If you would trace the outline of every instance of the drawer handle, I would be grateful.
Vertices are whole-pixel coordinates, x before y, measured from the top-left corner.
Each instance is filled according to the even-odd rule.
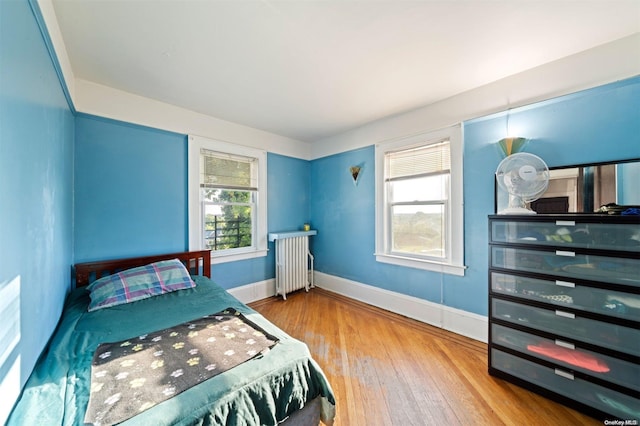
[[[563,347],[568,349],[575,350],[575,345],[571,343],[562,341],[557,339],[555,340],[555,344],[561,347]]]
[[[561,220],[557,220],[556,223],[557,226],[575,226],[575,221]]]
[[[561,286],[566,287],[575,288],[575,283],[566,281],[556,280],[555,283],[557,286]]]
[[[572,380],[574,380],[574,375],[571,373],[556,368],[554,371],[556,375]]]
[[[571,257],[575,257],[575,252],[569,251],[556,250],[556,255],[560,256]]]
[[[575,314],[568,312],[561,311],[556,309],[555,314],[558,316],[573,319],[575,319]]]

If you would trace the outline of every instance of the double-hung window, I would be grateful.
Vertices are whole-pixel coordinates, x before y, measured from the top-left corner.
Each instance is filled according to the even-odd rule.
[[[376,146],[376,189],[377,193],[376,212],[376,259],[382,262],[460,275],[464,273],[463,261],[461,133],[459,125],[442,130],[387,142]]]
[[[212,261],[216,263],[243,259],[266,255],[266,154],[260,150],[207,139],[195,136],[189,136],[189,233],[190,249],[212,249]]]

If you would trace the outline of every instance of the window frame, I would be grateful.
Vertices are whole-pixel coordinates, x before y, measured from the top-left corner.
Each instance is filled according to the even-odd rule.
[[[211,263],[216,264],[267,256],[267,156],[266,151],[258,149],[215,140],[189,134],[188,139],[188,226],[189,250],[202,250],[207,248],[204,242],[204,210],[200,187],[201,149],[239,156],[256,158],[258,171],[258,190],[256,191],[255,210],[252,214],[253,245],[247,247],[235,248],[216,251],[211,251]]]
[[[464,264],[464,237],[463,182],[463,169],[462,124],[456,125],[433,131],[413,135],[376,144],[375,149],[376,172],[375,189],[376,194],[375,207],[375,220],[376,226],[375,235],[376,245],[375,258],[379,262],[455,275],[463,276],[466,268]],[[444,258],[439,258],[432,256],[410,255],[393,251],[391,233],[392,224],[391,205],[388,192],[386,154],[392,152],[439,143],[445,140],[449,140],[451,163],[449,182],[449,188],[448,207],[449,213],[446,217],[445,254]]]

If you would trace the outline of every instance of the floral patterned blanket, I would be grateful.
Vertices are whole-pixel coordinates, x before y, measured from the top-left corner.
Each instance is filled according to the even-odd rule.
[[[233,308],[228,308],[218,313],[213,314],[166,329],[118,342],[100,344],[94,354],[91,369],[91,388],[89,404],[84,420],[85,424],[102,425],[118,424],[184,391],[189,388],[266,352],[277,343],[278,339],[268,334]]]

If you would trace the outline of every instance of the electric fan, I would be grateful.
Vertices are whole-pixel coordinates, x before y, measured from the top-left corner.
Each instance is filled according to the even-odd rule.
[[[541,158],[535,155],[528,153],[515,153],[508,156],[500,162],[495,173],[498,185],[509,193],[509,203],[507,208],[498,212],[498,214],[536,214],[534,211],[528,208],[528,203],[538,199],[547,189],[549,182],[549,171],[547,166]]]

